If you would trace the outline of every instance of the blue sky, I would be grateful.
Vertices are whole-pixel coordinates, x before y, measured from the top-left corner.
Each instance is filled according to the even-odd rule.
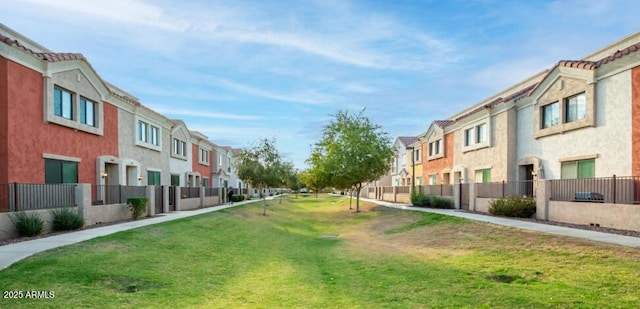
[[[606,0],[519,1],[487,0],[304,1],[270,0],[255,1],[95,0],[2,0],[0,22],[54,51],[82,53],[105,80],[133,94],[144,104],[172,119],[182,119],[190,129],[200,131],[215,143],[240,148],[249,146],[260,138],[273,137],[285,159],[302,169],[312,144],[320,138],[322,127],[337,110],[357,111],[366,108],[365,115],[394,137],[417,135],[426,130],[433,120],[444,119],[564,59],[577,59],[640,30],[640,1]]]

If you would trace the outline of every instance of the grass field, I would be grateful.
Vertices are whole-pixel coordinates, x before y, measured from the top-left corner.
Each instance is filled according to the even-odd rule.
[[[619,308],[637,308],[640,300],[640,250],[499,227],[446,216],[389,209],[365,203],[358,214],[350,212],[347,199],[322,195],[317,200],[313,197],[287,198],[280,204],[271,201],[267,217],[263,216],[260,202],[199,216],[124,232],[49,251],[24,260],[0,272],[0,284],[4,291],[53,291],[55,297],[44,299],[1,299],[0,308],[152,307],[167,308],[287,308],[414,308],[418,307],[525,308],[556,307]]]

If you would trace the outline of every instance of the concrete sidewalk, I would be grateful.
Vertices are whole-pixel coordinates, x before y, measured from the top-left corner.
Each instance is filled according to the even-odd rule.
[[[589,240],[631,247],[640,248],[640,238],[636,237],[593,231],[532,222],[495,216],[478,214],[466,212],[454,209],[436,209],[417,207],[404,204],[397,204],[371,199],[361,198],[361,200],[391,208],[427,212],[447,215],[483,222],[504,226],[546,233],[565,236],[581,238]]]
[[[90,239],[140,227],[151,225],[212,212],[253,202],[258,201],[254,199],[235,203],[193,210],[172,212],[164,214],[151,218],[117,224],[114,224],[96,228],[92,228],[26,241],[0,246],[0,270],[4,269],[16,262],[37,253],[59,247],[77,243]],[[266,199],[271,200],[275,197],[271,196]]]

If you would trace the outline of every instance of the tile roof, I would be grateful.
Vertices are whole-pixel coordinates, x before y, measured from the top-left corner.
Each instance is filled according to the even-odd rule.
[[[432,122],[442,128],[444,128],[455,123],[457,121],[451,120],[437,120]]]
[[[503,98],[499,97],[490,102],[470,111],[467,113],[460,116],[455,119],[455,121],[458,121],[487,109],[492,108],[500,104],[509,102],[514,101],[529,95],[530,91],[536,88],[539,83],[535,83],[535,84],[528,86],[509,95]]]
[[[418,138],[416,137],[398,137],[398,138],[405,146],[408,145],[412,144],[418,141]]]
[[[36,52],[22,44],[17,40],[12,39],[1,34],[0,35],[0,41],[10,46],[16,46],[42,60],[49,62],[54,62],[70,60],[82,60],[86,61],[86,58],[82,54],[78,53],[66,53],[44,52]]]

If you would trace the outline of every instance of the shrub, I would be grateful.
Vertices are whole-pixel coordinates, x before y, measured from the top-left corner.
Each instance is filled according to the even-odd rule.
[[[232,195],[231,197],[231,201],[234,202],[239,202],[244,200],[245,198],[245,196],[243,195]]]
[[[428,195],[423,192],[417,192],[412,193],[411,198],[412,205],[420,207],[430,207],[431,205],[431,199]]]
[[[433,208],[448,209],[452,209],[454,208],[454,204],[452,200],[444,197],[436,196],[432,196],[431,199],[431,207]]]
[[[31,237],[36,236],[42,233],[44,229],[44,222],[41,218],[37,213],[27,213],[22,211],[14,214],[10,216],[10,219],[14,225],[15,230],[19,237]]]
[[[128,207],[132,214],[132,219],[135,220],[139,218],[142,214],[146,212],[146,208],[148,200],[148,198],[144,197],[132,197],[127,199],[127,203]]]
[[[54,231],[66,231],[79,229],[84,226],[84,221],[82,217],[75,211],[70,208],[54,209],[51,212],[53,218],[52,227]]]
[[[495,200],[490,203],[489,209],[489,213],[500,216],[513,217],[528,218],[535,214],[536,210],[536,202],[531,198],[526,197],[522,198],[518,196],[510,196],[512,197],[503,198]]]

